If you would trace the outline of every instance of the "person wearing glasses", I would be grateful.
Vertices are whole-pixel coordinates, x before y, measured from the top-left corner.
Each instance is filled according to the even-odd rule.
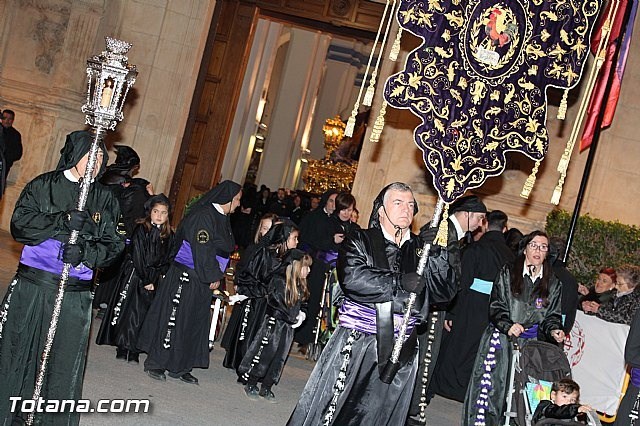
[[[501,270],[493,284],[489,307],[489,325],[483,334],[465,399],[462,422],[463,426],[481,424],[494,425],[502,423],[505,407],[505,395],[512,352],[511,340],[516,340],[522,345],[527,339],[534,339],[560,343],[566,338],[562,327],[561,310],[561,284],[553,273],[549,257],[549,238],[543,231],[535,231],[522,238],[519,254],[513,263],[507,263]]]

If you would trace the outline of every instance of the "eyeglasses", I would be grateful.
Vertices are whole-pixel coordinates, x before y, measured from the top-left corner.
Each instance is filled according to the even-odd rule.
[[[528,247],[533,250],[538,250],[538,249],[542,252],[547,252],[549,248],[550,247],[546,244],[540,244],[540,245],[535,242],[531,241],[533,242],[528,243]]]

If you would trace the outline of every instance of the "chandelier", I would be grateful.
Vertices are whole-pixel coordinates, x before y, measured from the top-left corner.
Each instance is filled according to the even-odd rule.
[[[324,146],[326,151],[325,158],[318,160],[310,159],[303,177],[305,185],[305,191],[313,193],[322,193],[330,189],[334,189],[343,192],[350,192],[353,184],[358,163],[350,158],[341,155],[341,147],[351,139],[345,141],[344,134],[346,124],[340,119],[340,115],[335,117],[327,119],[323,127],[324,139]]]

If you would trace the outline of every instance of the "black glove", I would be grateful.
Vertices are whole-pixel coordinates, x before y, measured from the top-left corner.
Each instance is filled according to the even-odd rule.
[[[401,280],[401,286],[405,291],[414,293],[418,294],[422,293],[425,287],[425,281],[423,277],[415,272],[407,273],[402,275]]]
[[[430,224],[425,224],[420,230],[420,236],[423,242],[423,243],[427,243],[431,244],[429,252],[430,256],[437,256],[440,254],[441,248],[439,245],[434,243],[434,241],[438,232],[438,227],[430,227]]]
[[[87,221],[92,220],[89,215],[88,211],[70,210],[65,213],[65,223],[68,229],[72,231],[74,230],[78,231],[82,230]]]
[[[75,267],[79,265],[83,259],[84,254],[84,250],[82,246],[77,244],[71,244],[67,243],[63,245],[63,250],[62,259],[64,263],[68,263]]]
[[[438,227],[430,227],[430,224],[425,224],[420,230],[419,236],[420,236],[423,241],[423,242],[427,242],[432,244],[433,246],[433,242],[436,236],[438,231]]]

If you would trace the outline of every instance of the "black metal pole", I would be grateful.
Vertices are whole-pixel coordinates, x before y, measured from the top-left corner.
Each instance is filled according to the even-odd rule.
[[[610,66],[610,71],[605,88],[597,118],[592,141],[589,147],[589,151],[576,200],[566,240],[566,248],[562,259],[563,263],[567,263],[572,243],[574,238],[581,207],[585,194],[601,132],[601,127],[606,108],[606,103],[610,94],[613,80],[615,77],[616,71],[615,67],[617,63],[620,52],[620,46],[626,30],[632,8],[630,3],[627,3],[620,33],[618,36],[618,45]]]

